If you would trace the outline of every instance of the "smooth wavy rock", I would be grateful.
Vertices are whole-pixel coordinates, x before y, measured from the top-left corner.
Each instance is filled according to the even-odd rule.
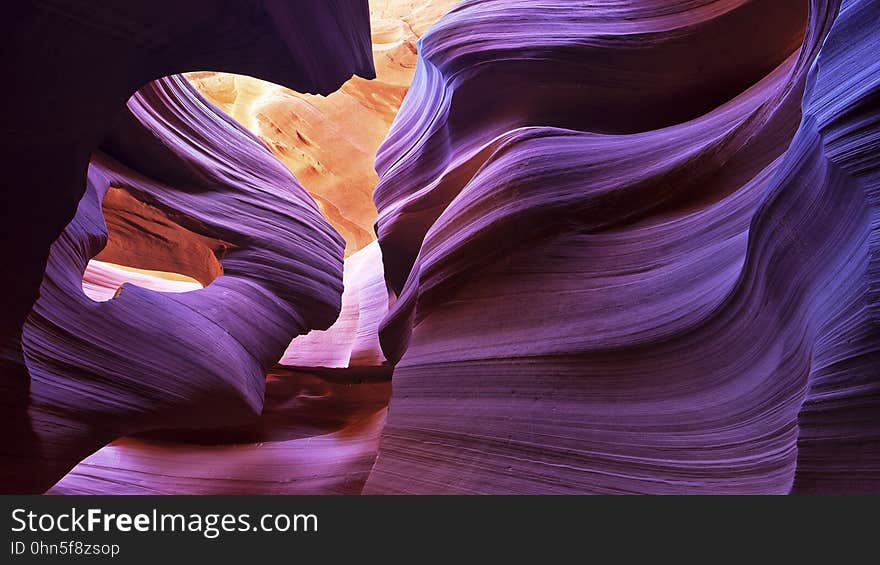
[[[87,458],[53,487],[51,494],[360,494],[375,459],[380,431],[384,423],[391,382],[334,383],[323,375],[291,370],[276,369],[271,372],[266,385],[266,403],[261,417],[248,425],[214,431],[178,432],[118,440]]]
[[[376,78],[372,80],[355,77],[327,97],[305,94],[251,77],[214,72],[202,72],[186,75],[204,96],[254,133],[287,165],[315,199],[324,215],[347,241],[346,255],[351,255],[375,240],[376,208],[371,199],[377,180],[374,163],[376,153],[388,131],[412,80],[416,65],[416,42],[434,22],[455,5],[458,0],[374,0],[369,4]]]
[[[880,280],[878,203],[880,180],[880,62],[875,55],[880,49],[880,1],[850,0],[843,3],[833,29],[819,54],[804,102],[804,121],[788,155],[795,162],[816,151],[814,158],[833,182],[812,184],[811,199],[835,212],[825,225],[818,225],[818,219],[804,215],[800,233],[820,232],[830,239],[848,237],[849,247],[834,247],[825,242],[813,259],[824,265],[829,274],[816,282],[818,288],[812,302],[814,336],[807,397],[799,415],[798,464],[793,493],[880,493],[880,333],[878,329],[878,284]],[[788,189],[795,194],[805,188],[796,185]],[[856,205],[846,208],[848,198]]]
[[[293,340],[277,366],[269,370],[264,408],[259,418],[244,425],[207,430],[177,430],[118,440],[83,460],[48,492],[55,494],[326,494],[360,494],[374,461],[390,395],[391,368],[382,355],[378,339],[378,325],[388,309],[378,244],[374,243],[345,260],[341,315],[328,330],[316,330]],[[182,286],[196,283],[169,279],[167,273],[160,276],[124,271],[92,261],[84,279],[92,284],[122,277],[135,284],[168,292],[180,292]],[[114,294],[109,282],[100,287],[103,296]]]
[[[10,8],[9,45],[29,47],[11,55],[3,157],[10,160],[4,229],[7,272],[0,291],[8,303],[0,360],[0,488],[6,492],[158,494],[323,493],[875,493],[880,491],[880,342],[878,338],[880,129],[880,0],[696,0],[602,1],[464,0],[425,33],[451,1],[387,0],[370,10],[379,81],[353,80],[327,99],[289,92],[328,93],[354,73],[370,77],[367,9],[364,1],[128,3],[43,0]],[[366,197],[374,180],[365,167],[402,99],[417,59],[413,82],[377,156],[376,229]],[[176,71],[216,69],[277,81],[280,87],[206,71],[188,77],[221,106],[213,106],[181,75],[145,83]],[[317,204],[287,167],[306,178]]]
[[[4,39],[4,110],[1,123],[0,158],[5,166],[5,188],[0,205],[0,234],[4,242],[17,242],[1,246],[0,263],[16,267],[4,269],[0,282],[3,315],[0,319],[0,344],[16,334],[37,297],[50,247],[73,217],[86,188],[86,174],[92,152],[106,136],[136,90],[152,80],[186,71],[217,70],[251,75],[304,92],[330,94],[353,74],[373,77],[367,0],[252,0],[229,2],[218,0],[134,0],[123,2],[112,0],[37,0],[10,4],[1,25]]]
[[[31,380],[17,411],[5,415],[12,420],[3,449],[3,488],[14,491],[47,489],[80,460],[115,438],[156,429],[225,427],[251,424],[262,412],[267,370],[280,358],[294,336],[331,325],[338,316],[342,291],[343,240],[325,221],[311,198],[290,173],[256,138],[201,98],[184,78],[177,76],[150,83],[130,100],[127,112],[92,159],[87,190],[73,220],[53,247],[40,294],[23,328],[19,353]],[[183,293],[158,292],[126,283],[110,301],[96,302],[83,293],[83,274],[91,257],[102,257],[138,268],[181,273],[198,281],[204,288]]]
[[[392,307],[380,330],[384,352],[395,362],[394,392],[375,467],[364,490],[368,493],[775,493],[826,488],[876,491],[877,428],[872,302],[873,193],[877,171],[877,72],[863,62],[879,45],[876,1],[848,1],[814,65],[840,6],[832,2],[771,1],[578,3],[466,0],[423,37],[416,80],[378,157],[378,231]]]

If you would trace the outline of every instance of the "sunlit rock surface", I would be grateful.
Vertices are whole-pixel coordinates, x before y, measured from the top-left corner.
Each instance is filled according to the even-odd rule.
[[[344,287],[341,312],[335,323],[326,330],[316,330],[294,340],[287,349],[278,364],[286,366],[337,368],[358,367],[378,367],[387,363],[378,340],[378,328],[388,309],[388,298],[383,276],[381,256],[378,243],[374,242],[345,260],[343,280]]]
[[[95,301],[102,302],[112,299],[121,291],[121,287],[126,283],[130,283],[140,287],[161,292],[187,292],[203,288],[199,282],[187,276],[174,273],[129,268],[92,259],[88,264],[83,275],[83,291],[85,295]]]
[[[4,75],[8,80],[1,119],[0,158],[6,167],[0,212],[0,236],[4,242],[0,256],[3,265],[16,265],[0,275],[0,297],[3,315],[0,319],[0,344],[17,333],[37,295],[50,247],[73,217],[86,186],[86,174],[91,155],[124,112],[127,99],[147,82],[176,73],[209,69],[256,76],[302,92],[330,94],[354,74],[372,78],[367,0],[304,0],[290,3],[277,0],[244,0],[231,3],[219,0],[135,0],[123,2],[112,0],[37,0],[10,4],[0,25],[7,48],[3,58]]]
[[[0,487],[5,492],[39,492],[49,487],[80,460],[115,437],[166,425],[210,426],[255,417],[262,409],[266,370],[280,357],[293,335],[332,325],[340,306],[343,242],[291,174],[247,131],[215,111],[179,77],[143,86],[161,77],[208,68],[253,75],[305,92],[330,94],[354,74],[373,77],[366,0],[305,0],[301,2],[194,0],[190,2],[40,0],[10,5],[1,25],[5,40],[4,75],[10,79],[2,112],[0,154],[6,173],[0,215],[3,273],[0,278],[2,365],[0,425]],[[121,265],[186,274],[210,287],[184,294],[154,292],[130,285],[115,299],[98,304],[83,294],[83,270],[105,244],[108,230],[100,205],[107,194],[140,202],[131,217],[149,217],[158,230],[140,239],[143,257],[105,258]],[[198,251],[178,264],[180,245]]]
[[[820,493],[880,491],[876,205],[880,179],[880,5],[876,0],[671,0],[587,2],[510,0],[443,2],[353,1],[153,4],[46,0],[12,8],[9,43],[24,47],[8,62],[12,103],[3,112],[8,181],[4,205],[5,270],[0,438],[0,485],[4,492],[160,494],[437,493]],[[370,79],[369,22],[378,79]],[[91,27],[59,37],[71,20]],[[47,45],[32,45],[37,30]]]
[[[373,81],[355,77],[327,97],[305,94],[251,77],[212,72],[191,73],[187,77],[203,95],[259,137],[291,170],[316,200],[323,214],[347,241],[347,256],[376,240],[373,226],[377,215],[371,196],[377,180],[374,164],[377,149],[385,138],[413,77],[417,61],[416,42],[432,24],[456,4],[457,0],[375,0],[370,3],[373,52],[377,77]]]

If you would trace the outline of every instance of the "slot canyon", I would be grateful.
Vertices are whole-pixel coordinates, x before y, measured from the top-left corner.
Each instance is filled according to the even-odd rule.
[[[13,5],[5,22],[3,160],[0,404],[0,492],[59,494],[840,494],[880,492],[880,17],[879,0],[546,0],[304,0],[190,1],[37,0]]]

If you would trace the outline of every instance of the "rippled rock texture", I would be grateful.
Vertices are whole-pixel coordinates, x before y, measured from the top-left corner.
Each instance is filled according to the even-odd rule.
[[[820,493],[880,491],[880,408],[876,207],[880,176],[880,2],[874,0],[671,0],[591,2],[502,0],[452,2],[364,1],[128,3],[45,0],[14,8],[9,42],[23,47],[6,64],[12,73],[2,149],[9,182],[4,203],[5,299],[0,484],[5,492],[102,493]]]
[[[781,1],[554,3],[539,9],[527,1],[464,1],[422,39],[417,78],[378,157],[378,232],[392,304],[380,331],[384,351],[396,364],[389,415],[366,493],[774,493],[878,490],[877,346],[874,313],[874,193],[878,185],[878,69],[874,53],[880,45],[880,4],[874,1],[824,2]]]
[[[305,92],[330,93],[356,73],[372,78],[367,2],[362,0],[283,2],[268,0],[244,2],[75,2],[51,0],[18,4],[3,24],[14,52],[4,62],[11,82],[4,118],[3,160],[9,171],[2,210],[4,268],[3,285],[5,341],[0,482],[5,492],[45,491],[82,459],[115,438],[160,429],[250,426],[263,412],[267,374],[296,335],[333,325],[341,308],[343,239],[326,223],[311,197],[262,143],[199,96],[183,77],[173,76],[142,86],[165,75],[208,68],[249,73]],[[101,252],[101,259],[133,267],[188,275],[206,288],[186,293],[157,292],[129,284],[111,301],[95,302],[83,293],[83,273],[90,258]]]

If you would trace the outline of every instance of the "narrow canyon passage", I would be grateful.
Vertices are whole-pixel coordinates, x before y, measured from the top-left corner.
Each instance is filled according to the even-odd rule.
[[[383,277],[381,253],[372,227],[377,215],[371,196],[377,180],[372,161],[393,120],[415,70],[415,40],[455,2],[428,2],[413,12],[408,5],[391,3],[370,13],[377,78],[369,81],[355,77],[329,97],[305,95],[251,77],[207,72],[188,74],[188,80],[206,99],[248,128],[293,172],[317,203],[322,214],[346,240],[340,317],[327,330],[316,330],[294,339],[267,376],[265,406],[260,417],[243,426],[199,431],[178,430],[153,432],[115,441],[84,460],[48,492],[56,494],[118,493],[312,493],[359,494],[374,462],[390,396],[391,365],[385,360],[378,342],[378,325],[387,312],[388,299]],[[102,204],[110,235],[106,246],[88,266],[83,277],[83,290],[93,299],[108,300],[117,295],[125,282],[160,292],[186,292],[208,285],[223,272],[219,257],[229,245],[186,230],[161,211],[119,189],[110,188]]]
[[[13,266],[1,289],[11,305],[2,323],[0,477],[2,491],[62,494],[760,494],[877,492],[880,488],[880,341],[877,329],[877,192],[880,187],[880,0],[670,0],[589,2],[512,0],[257,0],[213,6],[209,0],[162,7],[175,16],[173,25],[132,3],[101,11],[60,0],[22,16],[52,47],[15,60],[17,102],[34,123],[11,120],[21,140],[2,146],[14,187],[2,229],[27,245],[1,250]],[[22,79],[35,63],[77,83],[47,104],[52,78]],[[58,130],[55,143],[46,144],[43,133]],[[50,54],[83,53],[56,61]]]

